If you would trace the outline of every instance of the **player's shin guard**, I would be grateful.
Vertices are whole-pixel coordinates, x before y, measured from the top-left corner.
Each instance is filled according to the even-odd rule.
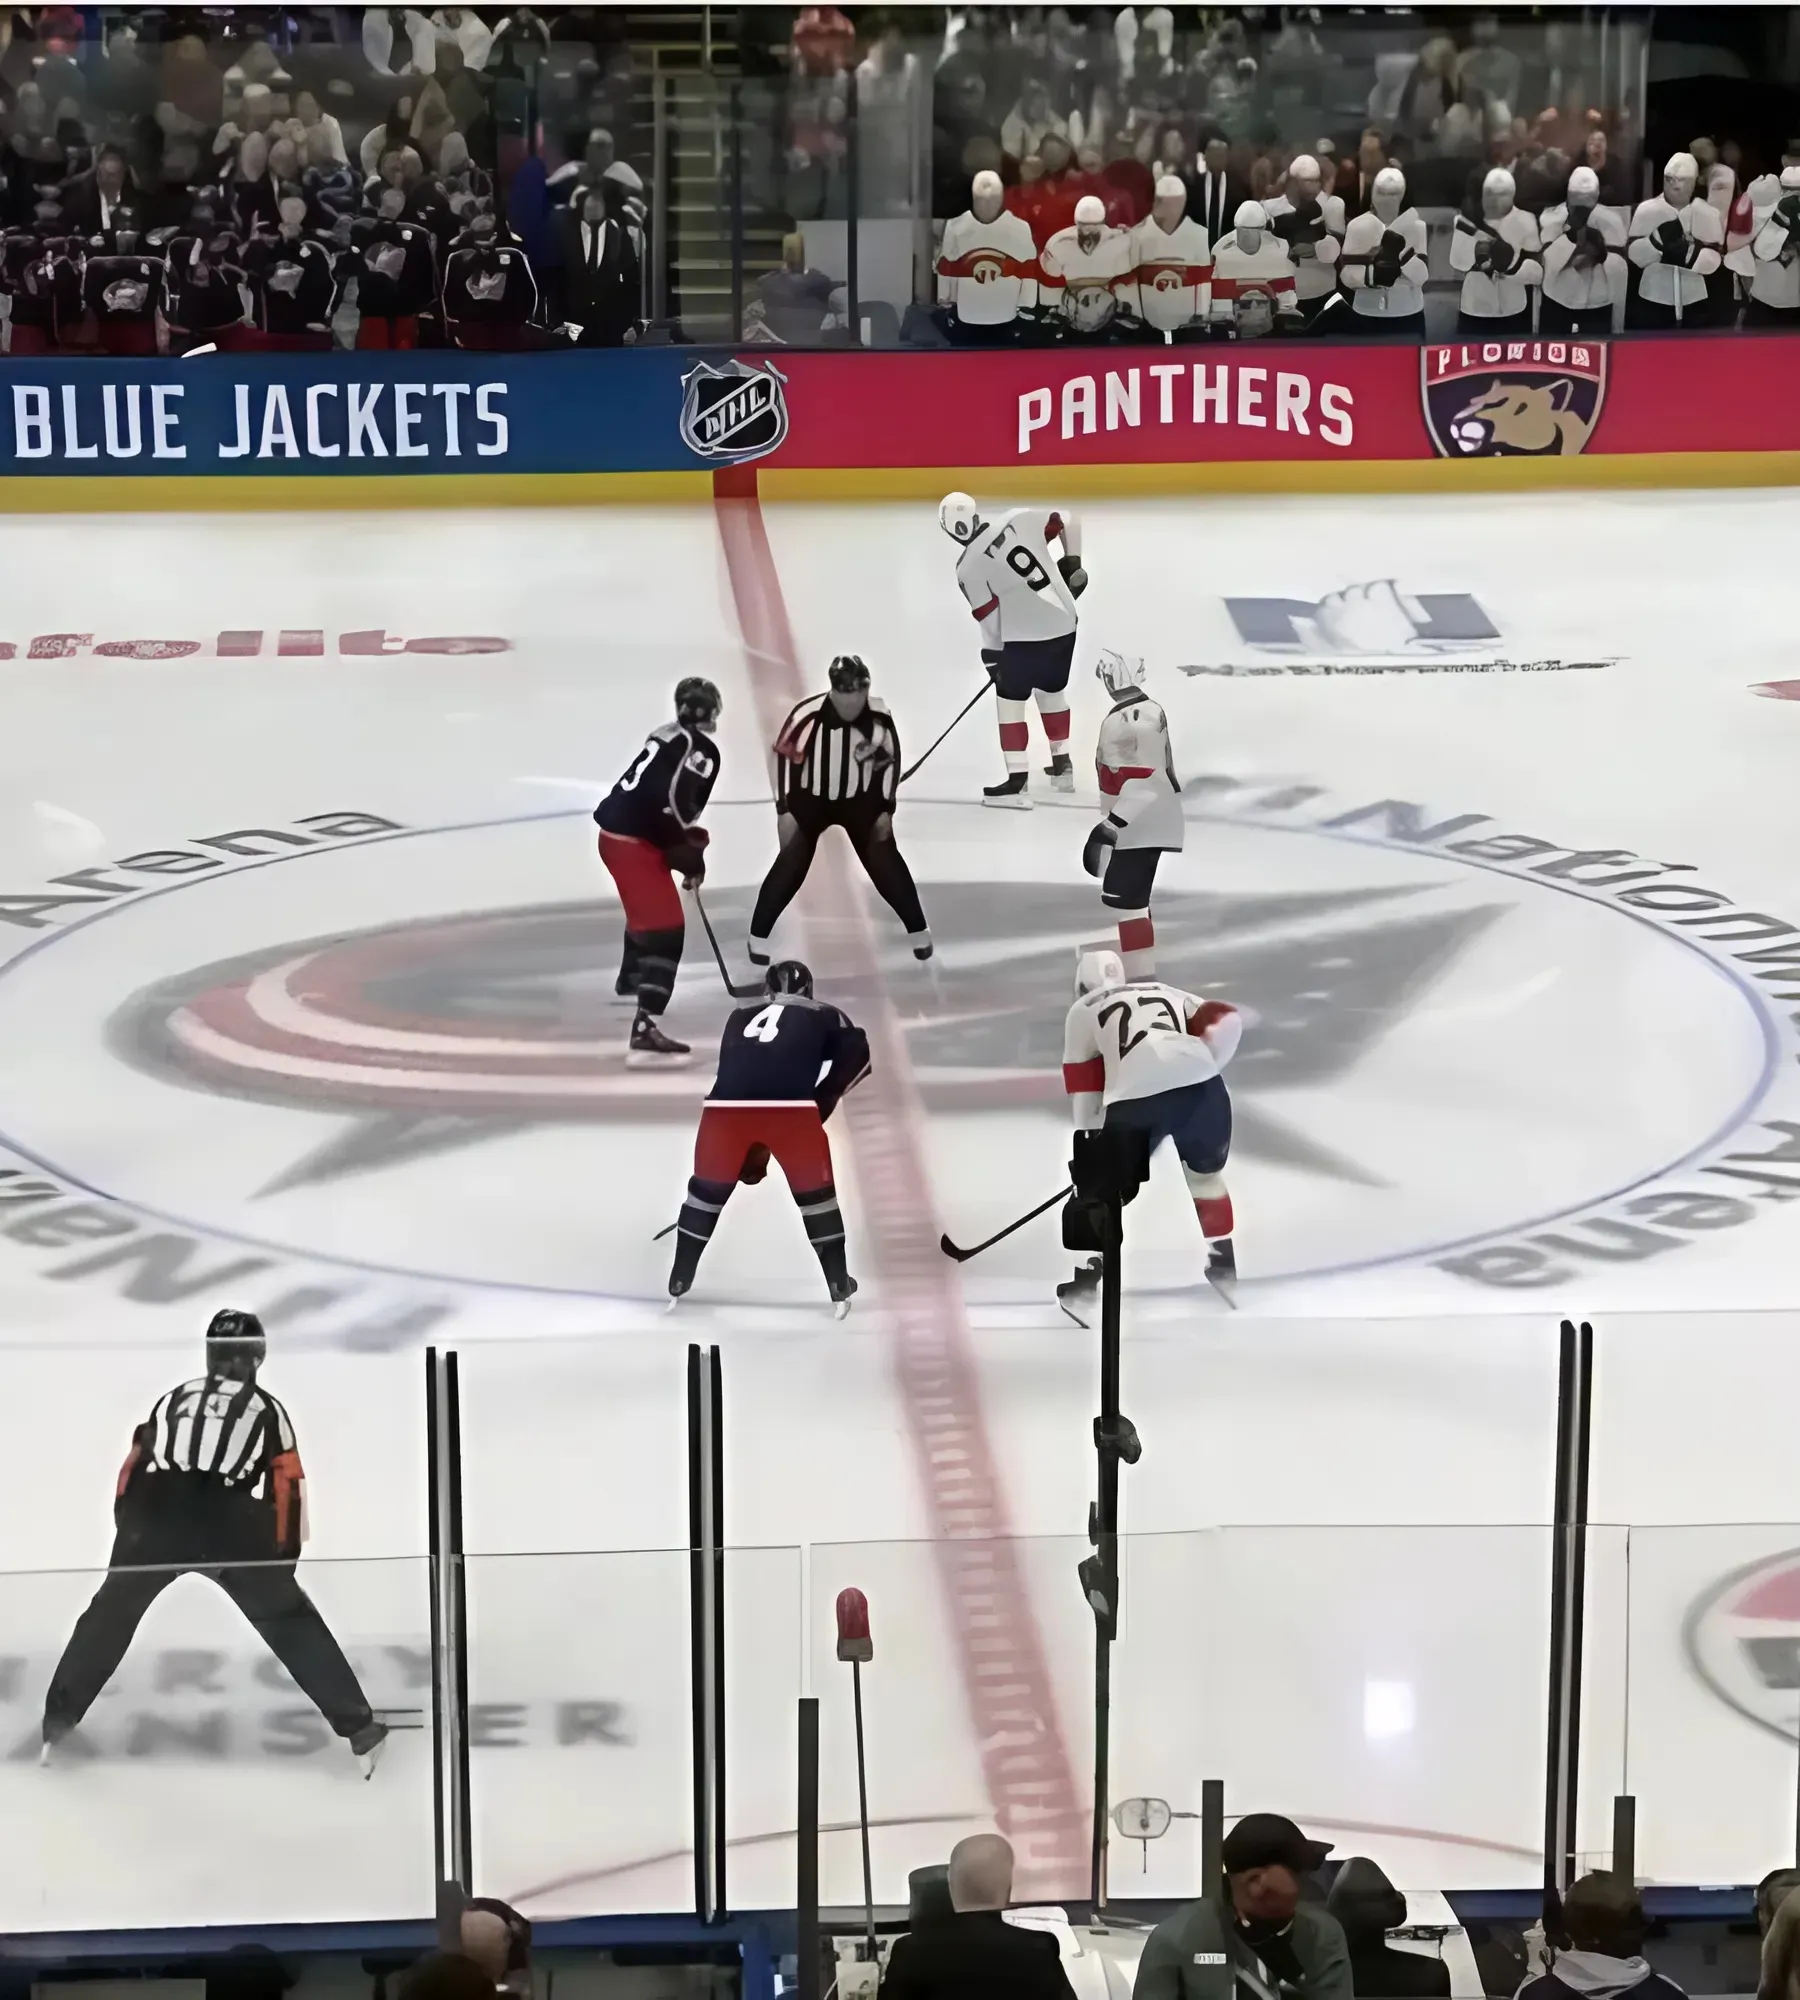
[[[1054,755],[1067,755],[1070,735],[1070,707],[1068,695],[1063,691],[1051,692],[1039,691],[1036,698],[1047,741]]]
[[[1203,1234],[1209,1242],[1230,1238],[1235,1227],[1232,1202],[1222,1174],[1201,1174],[1188,1169],[1183,1170]]]
[[[1155,972],[1154,927],[1148,908],[1122,909],[1117,910],[1118,947],[1127,979],[1153,978]]]
[[[670,1294],[679,1296],[691,1287],[701,1255],[712,1236],[719,1216],[732,1191],[731,1183],[709,1181],[696,1176],[690,1179],[687,1193],[678,1218],[675,1253],[669,1283]]]
[[[669,1004],[683,948],[684,932],[681,928],[638,933],[637,998],[640,1011],[652,1017],[660,1016]]]
[[[1000,742],[1006,769],[1009,774],[1024,774],[1028,769],[1029,734],[1027,721],[1029,702],[997,696],[996,701]]]
[[[820,1189],[796,1193],[795,1199],[802,1216],[808,1238],[817,1256],[823,1273],[835,1296],[847,1278],[844,1224],[833,1186],[828,1185]]]

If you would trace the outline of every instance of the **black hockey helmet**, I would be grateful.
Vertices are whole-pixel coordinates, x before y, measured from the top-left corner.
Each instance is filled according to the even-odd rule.
[[[679,682],[675,691],[676,719],[685,725],[709,729],[715,724],[722,708],[722,700],[717,685],[700,676],[687,676]]]
[[[860,656],[847,654],[834,657],[829,670],[829,685],[833,692],[845,693],[868,690],[871,684],[871,677],[868,667]]]
[[[765,975],[766,990],[771,994],[789,993],[812,997],[814,991],[812,974],[809,967],[797,960],[782,960],[771,965]]]
[[[259,1318],[254,1313],[224,1308],[213,1315],[206,1332],[208,1372],[249,1379],[266,1356],[266,1336]]]

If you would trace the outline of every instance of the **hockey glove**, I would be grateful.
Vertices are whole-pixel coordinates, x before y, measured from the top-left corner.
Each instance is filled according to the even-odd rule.
[[[1502,239],[1496,238],[1491,242],[1489,254],[1489,267],[1494,274],[1503,276],[1511,272],[1520,261],[1520,255],[1511,244]]]
[[[1076,556],[1065,555],[1057,560],[1057,568],[1072,597],[1079,598],[1088,586],[1088,576]]]
[[[1370,282],[1378,288],[1390,288],[1400,281],[1406,245],[1404,238],[1393,230],[1384,232],[1370,269]]]
[[[999,649],[983,648],[980,655],[984,668],[991,679],[996,679],[1003,655]]]
[[[741,1165],[738,1179],[742,1184],[753,1185],[761,1183],[766,1177],[771,1158],[769,1147],[756,1143],[747,1152]]]
[[[1685,266],[1688,261],[1689,249],[1686,233],[1678,220],[1671,218],[1657,228],[1652,237],[1662,260],[1667,263]]]
[[[670,847],[666,852],[670,868],[681,877],[685,888],[693,889],[703,883],[705,878],[705,860],[701,849],[687,839]]]
[[[1091,830],[1084,845],[1082,860],[1084,870],[1090,877],[1099,878],[1103,876],[1118,836],[1118,830],[1108,821],[1098,825]]]

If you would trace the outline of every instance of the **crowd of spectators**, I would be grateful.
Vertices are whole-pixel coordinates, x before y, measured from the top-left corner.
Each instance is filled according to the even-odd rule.
[[[1592,103],[1583,30],[1554,22],[1530,29],[1529,54],[1503,40],[1497,15],[1477,12],[1412,49],[1380,47],[1364,25],[1346,48],[1328,48],[1316,10],[1257,11],[1255,34],[1238,16],[1209,14],[1186,27],[1164,7],[969,9],[952,17],[933,81],[931,205],[947,227],[938,273],[936,328],[954,340],[1176,337],[1288,329],[1421,337],[1430,264],[1426,216],[1448,229],[1448,265],[1463,330],[1600,332],[1789,318],[1800,303],[1800,141],[1753,177],[1735,142],[1703,136],[1668,162],[1660,195],[1651,192],[1631,111]],[[1030,238],[1008,231],[995,215],[1016,217]]]
[[[294,8],[104,9],[96,36],[93,12],[55,6],[0,13],[0,283],[10,352],[182,353],[203,344],[236,349],[613,344],[635,338],[641,322],[646,185],[630,162],[631,60],[619,20],[600,8],[558,9],[552,27],[531,9]]]

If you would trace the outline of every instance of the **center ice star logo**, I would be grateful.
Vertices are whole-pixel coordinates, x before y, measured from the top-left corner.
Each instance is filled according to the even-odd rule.
[[[356,1175],[547,1122],[691,1119],[708,1074],[627,1071],[621,1011],[609,1004],[617,910],[585,904],[497,911],[297,943],[208,965],[135,995],[109,1024],[110,1045],[133,1065],[201,1092],[352,1115],[349,1127],[297,1161],[263,1192]],[[1505,912],[1503,903],[1417,909],[1418,886],[1388,886],[1267,894],[1171,894],[1157,901],[1160,976],[1252,1010],[1257,1026],[1233,1068],[1237,1151],[1331,1179],[1378,1184],[1365,1168],[1313,1139],[1279,1109],[1281,1093],[1332,1084],[1348,1074],[1404,1020],[1431,985]],[[935,976],[894,942],[882,970],[926,1105],[946,1110],[1062,1107],[1061,1042],[1073,950],[1094,928],[1073,921],[1064,887],[962,883],[927,888],[939,953]],[[751,891],[718,890],[712,914],[723,929],[746,923]],[[833,992],[854,1014],[867,996]]]

